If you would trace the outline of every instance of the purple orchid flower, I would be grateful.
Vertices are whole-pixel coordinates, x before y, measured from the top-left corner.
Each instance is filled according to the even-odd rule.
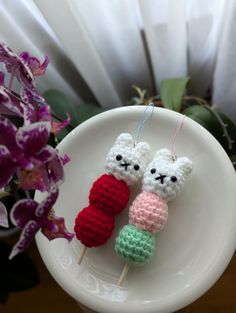
[[[34,76],[40,76],[44,74],[49,63],[49,59],[46,55],[44,62],[41,64],[39,60],[26,51],[23,51],[19,56],[3,43],[0,46],[0,60],[5,66],[8,72],[12,74],[8,89],[4,85],[4,73],[0,73],[0,113],[3,113],[22,117],[27,124],[39,121],[51,120],[51,132],[55,134],[70,123],[70,119],[69,115],[63,122],[58,123],[52,120],[50,112],[50,108],[45,102],[44,98],[39,95],[35,88]],[[23,86],[20,92],[20,97],[11,90],[12,80],[15,76]]]
[[[60,217],[55,216],[53,208],[58,196],[58,188],[54,185],[48,195],[42,203],[38,203],[34,200],[30,199],[26,199],[20,200],[15,204],[11,212],[11,219],[14,224],[22,230],[21,235],[19,240],[13,248],[11,253],[8,259],[11,259],[19,253],[24,251],[31,241],[37,232],[41,229],[42,233],[50,240],[57,238],[64,238],[71,242],[75,234],[71,233],[66,229],[64,219]]]
[[[45,59],[43,63],[41,64],[39,60],[35,57],[31,56],[29,52],[25,51],[23,51],[19,56],[22,61],[23,59],[24,64],[27,64],[29,67],[31,71],[34,76],[39,76],[44,75],[47,67],[49,63],[49,59],[48,56],[45,56]]]
[[[71,159],[70,158],[66,153],[62,158],[61,156],[61,159],[63,166],[70,162]]]
[[[67,113],[67,118],[61,122],[58,122],[52,121],[52,125],[51,132],[55,134],[59,133],[60,131],[61,130],[66,127],[66,126],[70,124],[71,120],[70,116]]]
[[[35,90],[35,82],[33,74],[28,64],[24,58],[22,58],[15,53],[8,47],[4,43],[0,43],[0,61],[4,64],[7,71],[12,74],[12,79],[15,75],[23,85],[29,89],[34,90]],[[9,84],[10,86],[9,90],[10,89],[11,89],[12,82],[11,80]]]
[[[58,196],[58,185],[64,180],[64,171],[63,166],[71,160],[66,154],[62,158],[59,154],[58,151],[47,144],[49,139],[50,132],[55,134],[70,123],[69,115],[64,121],[58,122],[53,121],[50,106],[46,103],[44,98],[37,92],[35,85],[35,77],[44,75],[49,62],[47,55],[42,63],[36,58],[25,51],[18,55],[4,44],[0,44],[0,63],[4,64],[5,68],[9,74],[9,80],[5,84],[5,74],[0,71],[0,183],[0,188],[6,186],[13,178],[15,174],[19,181],[19,188],[26,190],[32,190],[49,191],[48,195],[44,201],[40,204],[33,200],[29,199],[19,200],[14,206],[12,212],[12,219],[17,226],[23,230],[19,240],[13,249],[10,258],[23,251],[39,229],[50,240],[61,237],[71,241],[74,235],[66,230],[64,219],[56,216],[53,208]],[[0,226],[8,227],[7,211],[4,204],[0,202]],[[22,126],[17,128],[10,120],[1,114],[6,114],[10,116],[15,116]],[[20,84],[19,93],[12,90],[13,81],[16,77]]]
[[[0,181],[0,188],[4,186],[9,182],[17,170],[18,175],[20,171],[33,171],[43,165],[55,159],[57,153],[56,150],[47,144],[49,136],[51,125],[49,122],[39,122],[29,125],[21,127],[19,129],[6,118],[4,117],[0,117],[0,170],[1,174]],[[43,191],[48,190],[48,186],[38,186],[37,181],[35,186],[32,180],[31,190],[40,187],[39,190]]]
[[[38,94],[35,88],[35,76],[40,76],[44,74],[49,63],[49,59],[47,55],[42,65],[39,60],[28,52],[24,50],[19,56],[11,50],[8,46],[1,42],[0,47],[0,61],[4,64],[7,71],[12,74],[9,84],[9,89],[11,89],[12,83],[13,78],[16,77],[23,86],[34,93]]]
[[[68,159],[66,156],[62,157],[59,156],[57,151],[55,150],[56,154],[55,154],[54,158],[47,163],[37,167],[36,166],[31,170],[23,170],[21,169],[17,170],[17,175],[20,183],[20,187],[25,190],[36,189],[42,191],[48,191],[50,187],[50,184],[54,183],[59,185],[63,182],[64,178],[64,171],[63,166],[70,161]]]
[[[33,94],[28,90],[24,88],[21,91],[21,97],[25,102],[25,111],[27,111],[27,115],[24,115],[24,119],[25,121],[29,120],[29,122],[46,121],[50,121],[51,123],[51,133],[56,134],[65,127],[70,124],[71,120],[70,116],[67,113],[67,118],[64,120],[60,122],[56,122],[52,120],[51,112],[51,108],[50,107],[45,101],[43,98],[35,94]],[[27,120],[27,116],[30,117],[30,121],[29,118]]]
[[[0,226],[8,228],[6,227],[9,227],[8,219],[7,210],[4,204],[5,203],[0,202]]]
[[[11,115],[20,116],[18,117],[23,117],[23,103],[22,103],[20,98],[13,92],[4,86],[4,82],[5,74],[2,72],[0,72],[0,113]]]

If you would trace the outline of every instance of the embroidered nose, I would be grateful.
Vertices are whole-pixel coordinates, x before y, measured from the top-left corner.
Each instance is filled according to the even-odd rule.
[[[125,167],[125,171],[127,171],[128,167],[129,165],[130,167],[130,163],[127,163],[125,160],[124,163],[121,163],[120,166]]]
[[[160,174],[159,175],[161,176],[156,177],[155,180],[160,180],[162,185],[164,182],[164,178],[168,176]]]

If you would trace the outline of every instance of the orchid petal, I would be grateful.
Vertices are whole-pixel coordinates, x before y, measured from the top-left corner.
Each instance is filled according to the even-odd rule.
[[[67,118],[61,122],[58,122],[52,121],[52,125],[51,132],[55,134],[58,134],[56,133],[60,132],[60,130],[64,128],[68,125],[70,124],[71,120],[70,116],[67,113]]]
[[[56,183],[58,184],[62,182],[64,178],[64,173],[63,164],[61,158],[57,155],[48,163],[49,177],[49,178],[52,183]]]
[[[3,105],[4,109],[5,107],[6,106],[9,104],[10,100],[10,98],[8,94],[3,86],[1,86],[0,91],[0,100],[1,110]]]
[[[43,63],[41,64],[39,63],[39,66],[35,67],[34,66],[34,70],[33,68],[32,71],[34,75],[35,76],[39,76],[44,75],[46,70],[49,63],[49,59],[48,56],[45,56],[45,59]],[[33,62],[35,62],[35,66],[36,65],[36,61]],[[30,63],[29,66],[31,67]],[[33,59],[32,57],[31,59]],[[39,62],[38,60],[37,61]]]
[[[1,172],[0,181],[0,188],[1,188],[8,184],[12,177],[16,169],[15,163],[13,162],[11,153],[10,152],[5,145],[0,145],[0,174]]]
[[[9,259],[12,259],[14,257],[18,254],[24,251],[28,246],[34,237],[37,232],[40,228],[40,227],[36,221],[29,221],[25,226],[21,233],[21,234],[20,238],[13,248],[9,257]]]
[[[58,238],[64,238],[71,242],[72,238],[73,240],[74,234],[70,232],[66,229],[64,218],[60,217],[58,217],[54,215],[53,218],[51,215],[48,221],[47,225],[46,225],[42,227],[41,232],[50,240],[52,240]]]
[[[23,116],[23,112],[20,99],[17,95],[5,87],[4,86],[0,86],[0,102],[1,106],[0,108],[1,112],[6,114],[19,116],[21,117]]]
[[[4,72],[0,72],[0,85],[1,87],[4,83],[5,73]]]
[[[36,72],[39,67],[40,69],[40,61],[35,57],[30,57],[27,61],[28,65],[30,68],[34,76],[36,76],[35,74],[35,70]]]
[[[49,189],[49,181],[47,172],[45,167],[44,165],[42,166],[33,168],[33,169],[29,171],[20,169],[17,171],[17,175],[20,182],[20,187],[25,190],[31,190],[36,189],[43,192],[44,191],[48,191]]]
[[[36,91],[35,86],[35,82],[34,77],[32,73],[27,64],[25,64],[18,70],[17,74],[17,78],[22,85],[26,88],[33,91]]]
[[[31,89],[34,89],[34,77],[26,61],[26,60],[29,56],[29,52],[24,52],[19,56],[3,43],[1,43],[0,46],[0,62],[3,62],[8,72],[13,74],[16,73],[16,76],[20,82],[21,82],[27,87]]]
[[[60,158],[62,162],[63,166],[65,165],[71,161],[71,158],[66,154]]]
[[[35,218],[35,211],[38,205],[39,204],[35,201],[31,199],[22,199],[15,203],[11,211],[11,215],[10,216],[12,223],[18,227],[18,228],[23,229],[28,222],[28,221],[36,219]]]
[[[5,228],[9,227],[8,218],[7,210],[3,202],[0,202],[0,226],[5,227]]]
[[[38,109],[37,113],[38,117],[38,121],[50,121],[51,123],[51,119],[50,106],[45,104],[43,105]]]
[[[2,116],[0,116],[0,144],[7,146],[9,150],[16,149],[16,145],[15,138],[17,131],[17,130],[16,126],[12,123],[11,124],[10,120]]]
[[[55,186],[53,186],[49,194],[38,206],[35,212],[35,214],[37,217],[48,216],[48,215],[50,211],[53,207],[58,197],[59,192],[57,187]]]
[[[20,168],[20,169],[28,171],[30,171],[34,168],[34,164],[28,159],[27,159],[23,156],[22,155],[18,155],[17,161],[18,165]]]
[[[23,109],[22,104],[18,99],[14,98],[13,99],[13,95],[9,93],[8,95],[7,91],[4,95],[8,97],[8,100],[5,96],[5,101],[1,99],[2,104],[5,108],[6,109],[10,112],[12,112],[9,114],[15,115],[21,117],[23,117]],[[1,93],[0,96],[2,98],[1,96],[3,96],[3,93]]]
[[[27,62],[28,60],[31,56],[29,52],[27,51],[22,51],[19,56],[20,58],[23,62]]]
[[[46,105],[45,102],[44,98],[38,94],[35,90],[30,90],[24,87],[22,87],[20,91],[20,97],[24,103],[31,104],[35,111],[35,115],[36,117],[37,109],[40,108],[42,106]],[[35,120],[38,121],[39,121],[39,119]],[[50,118],[49,120],[51,120]]]
[[[23,107],[23,112],[24,122],[24,126],[27,126],[33,123],[34,115],[34,111],[32,107],[28,104],[24,104]]]
[[[39,165],[46,163],[50,161],[54,158],[56,154],[56,150],[52,147],[48,145],[44,147],[39,153],[35,154],[32,158],[36,164],[41,164]]]
[[[29,60],[31,56],[30,56],[29,52],[25,51],[23,51],[18,57],[21,64],[21,74],[24,74],[27,79],[27,80],[32,82],[34,81],[34,77],[32,72],[29,66],[28,61]]]
[[[48,122],[37,122],[30,125],[22,127],[19,129],[16,135],[16,141],[18,146],[22,149],[23,149],[26,154],[30,154],[31,155],[40,151],[47,143],[49,137],[50,131],[50,123]]]
[[[45,56],[45,59],[43,63],[41,64],[39,60],[35,57],[30,55],[30,53],[26,51],[23,51],[19,56],[21,60],[22,60],[24,64],[27,64],[31,71],[34,76],[39,76],[44,74],[46,70],[49,60],[48,56]]]
[[[20,96],[22,100],[26,103],[31,103],[33,99],[32,93],[27,89],[24,87],[22,88],[21,88],[20,92]]]
[[[39,76],[44,74],[46,70],[47,66],[49,62],[49,58],[46,56],[44,61],[41,65],[40,62],[36,57],[30,57],[27,62],[34,76]]]
[[[10,73],[16,68],[19,63],[19,59],[18,55],[13,52],[6,44],[2,43],[0,43],[0,62],[4,63],[5,66],[8,72]]]

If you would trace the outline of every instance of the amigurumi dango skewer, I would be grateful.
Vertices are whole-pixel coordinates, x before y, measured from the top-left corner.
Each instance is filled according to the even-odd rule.
[[[181,191],[188,177],[192,170],[192,162],[186,157],[181,157],[174,159],[170,151],[166,149],[160,149],[156,154],[154,158],[145,171],[142,184],[142,191],[133,202],[129,210],[129,224],[122,228],[116,240],[115,250],[118,254],[126,263],[120,278],[118,284],[121,285],[128,271],[130,265],[143,265],[149,261],[154,254],[155,246],[155,238],[154,234],[160,231],[164,226],[168,217],[168,207],[167,202],[175,198],[177,194]]]
[[[140,180],[147,165],[150,148],[148,144],[144,142],[140,142],[134,145],[134,141],[131,135],[127,133],[122,133],[117,138],[114,145],[110,150],[107,155],[105,167],[105,174],[99,177],[93,184],[89,194],[89,205],[81,210],[76,217],[74,229],[76,234],[77,239],[81,241],[84,246],[78,263],[80,264],[87,247],[91,248],[100,246],[106,243],[111,236],[114,228],[115,216],[120,213],[126,206],[129,200],[130,188],[135,183]]]

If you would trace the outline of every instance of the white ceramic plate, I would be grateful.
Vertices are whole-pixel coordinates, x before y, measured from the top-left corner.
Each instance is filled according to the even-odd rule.
[[[179,196],[169,204],[169,218],[165,229],[157,235],[157,247],[155,256],[151,262],[142,268],[131,268],[123,288],[116,285],[124,264],[114,252],[114,240],[120,227],[127,223],[128,207],[117,219],[114,235],[105,246],[93,249],[89,249],[81,266],[77,265],[78,256],[81,250],[81,243],[75,239],[69,245],[65,240],[61,239],[49,242],[41,233],[37,235],[37,243],[42,257],[51,274],[60,285],[67,292],[79,302],[96,311],[104,313],[156,313],[173,312],[192,302],[200,296],[215,283],[226,267],[234,251],[235,246],[236,214],[235,206],[236,200],[236,178],[234,170],[225,152],[209,132],[193,121],[186,118],[182,129],[178,136],[177,143],[177,155],[182,156],[188,156],[194,162],[194,168],[187,185]],[[106,154],[116,138],[122,132],[129,132],[134,135],[138,122],[144,111],[144,107],[139,106],[114,109],[93,117],[76,128],[59,144],[59,149],[62,154],[67,153],[71,158],[71,162],[65,167],[66,177],[65,183],[60,187],[60,196],[55,207],[57,215],[64,216],[69,230],[73,231],[74,218],[81,209],[87,205],[88,201],[87,197],[92,183],[104,172],[104,162]],[[153,116],[145,126],[140,139],[149,142],[152,148],[152,156],[157,149],[164,147],[171,148],[171,140],[175,131],[182,119],[182,115],[165,109],[155,108]],[[131,200],[137,195],[137,190],[132,193]],[[42,195],[37,194],[37,200],[41,199]]]

